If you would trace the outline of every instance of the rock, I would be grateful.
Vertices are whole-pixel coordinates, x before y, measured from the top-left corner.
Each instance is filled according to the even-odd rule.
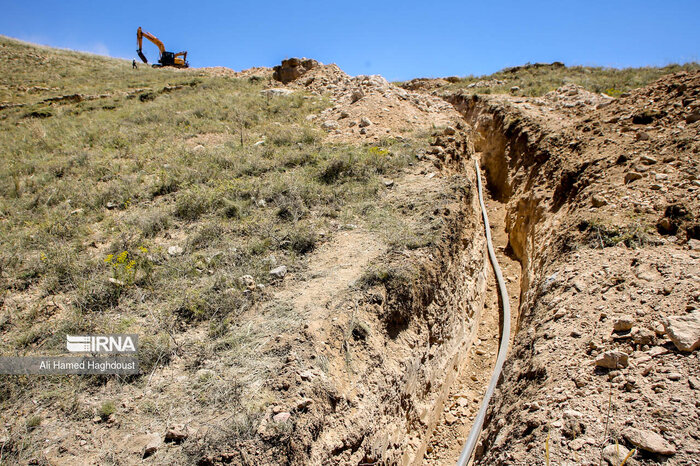
[[[448,126],[444,129],[443,134],[447,136],[455,135],[456,133],[456,129],[450,126]]]
[[[700,311],[695,311],[686,315],[672,316],[665,319],[664,323],[664,328],[667,334],[676,347],[681,351],[689,352],[700,348]]]
[[[287,267],[283,265],[280,266],[275,268],[271,270],[270,271],[269,273],[272,277],[277,278],[282,278],[286,275],[287,271]]]
[[[303,381],[310,381],[312,378],[313,380],[314,375],[311,371],[307,370],[305,371],[303,371],[299,372],[299,375]]]
[[[629,355],[625,353],[620,351],[615,350],[611,350],[603,353],[598,356],[595,361],[596,366],[610,369],[614,369],[627,367]]]
[[[126,285],[127,284],[123,281],[109,276],[108,281],[111,283],[117,286],[121,286],[122,287]]]
[[[292,415],[288,412],[281,412],[273,416],[273,421],[279,423],[286,422],[291,416]]]
[[[654,176],[655,180],[657,181],[661,181],[668,180],[669,176],[667,174],[663,173],[656,173]]]
[[[451,425],[457,422],[457,417],[452,414],[453,413],[448,412],[445,416],[445,420],[448,425]]]
[[[322,123],[322,129],[327,130],[325,131],[330,131],[338,128],[338,123],[335,121],[331,120],[327,120]]]
[[[577,419],[582,419],[584,415],[580,412],[572,409],[567,409],[563,411],[563,414],[564,418]]]
[[[668,233],[672,232],[674,229],[674,227],[669,218],[665,217],[664,217],[657,223],[657,227],[661,232]]]
[[[254,290],[256,286],[256,284],[254,278],[250,275],[244,275],[240,277],[240,280],[243,284],[248,290]]]
[[[165,442],[179,444],[183,442],[188,436],[188,432],[186,426],[183,424],[176,424],[169,428],[166,432],[164,439]]]
[[[252,145],[255,147],[263,146],[265,144],[265,140],[260,140],[256,142]]]
[[[271,89],[266,89],[261,91],[262,94],[268,96],[272,97],[283,96],[287,96],[293,94],[294,92],[293,90],[284,88],[269,88]]]
[[[285,84],[295,80],[311,69],[319,65],[319,64],[316,60],[303,58],[291,58],[282,61],[281,65],[278,65],[273,68],[273,79],[281,82]]]
[[[313,403],[312,399],[304,398],[297,402],[296,406],[296,410],[300,411],[304,411],[308,409]]]
[[[365,128],[361,128],[359,132],[359,133],[363,135],[367,134],[367,129]]]
[[[634,342],[639,345],[649,345],[654,344],[656,335],[655,331],[645,328],[632,328],[631,335]]]
[[[578,437],[570,442],[569,441],[569,446],[572,450],[577,451],[581,450],[586,443],[587,443],[585,438]]]
[[[604,460],[608,462],[612,466],[617,466],[621,465],[626,458],[629,453],[628,449],[622,445],[616,444],[612,444],[607,446],[603,450],[602,455]]]
[[[681,379],[682,377],[682,375],[680,373],[676,372],[672,372],[667,375],[667,378],[672,381],[677,381]]]
[[[642,178],[643,177],[640,173],[636,172],[627,172],[625,176],[624,180],[626,184],[631,182]]]
[[[394,186],[394,181],[392,180],[384,180],[384,183],[385,187],[390,188]]]
[[[700,379],[692,376],[688,378],[688,383],[690,388],[694,390],[700,390]]]
[[[339,115],[339,119],[349,118],[348,117],[350,116],[348,112],[343,110],[344,111],[341,111]]]
[[[592,206],[595,207],[600,207],[604,206],[608,204],[607,200],[601,196],[597,195],[593,195],[591,199]]]
[[[155,434],[151,434],[146,437],[146,442],[145,446],[143,450],[142,457],[146,458],[152,455],[157,451],[161,444],[161,439],[159,435]]]
[[[183,248],[175,245],[176,246],[170,246],[167,251],[170,256],[178,256],[182,254],[183,252]]]
[[[512,86],[510,89],[511,92],[516,92],[520,90],[520,87],[518,86]]]
[[[633,317],[630,315],[624,315],[617,318],[614,322],[613,327],[615,332],[629,331],[633,327],[634,321]]]
[[[354,89],[351,95],[351,103],[354,103],[358,101],[364,97],[364,92],[360,89]]]
[[[660,356],[669,353],[669,350],[663,347],[659,346],[655,346],[650,349],[647,353],[652,358]]]
[[[640,158],[641,162],[644,164],[649,165],[656,164],[657,162],[657,160],[651,157],[646,155],[642,155]]]
[[[363,128],[371,125],[373,123],[366,117],[362,117],[359,124],[359,127]]]
[[[662,437],[655,432],[637,429],[629,427],[622,431],[622,435],[632,444],[638,448],[649,452],[668,456],[676,454],[676,449]]]
[[[694,122],[700,121],[700,111],[695,111],[686,117],[686,123],[689,124],[696,123]]]

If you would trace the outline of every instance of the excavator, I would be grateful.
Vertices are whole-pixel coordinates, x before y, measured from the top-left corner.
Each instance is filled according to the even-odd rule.
[[[189,67],[189,63],[187,61],[187,51],[175,53],[166,51],[163,42],[159,40],[156,36],[146,31],[142,31],[140,26],[137,31],[137,43],[138,47],[137,52],[139,56],[144,63],[148,64],[148,60],[142,51],[142,43],[144,37],[157,46],[160,52],[160,56],[157,64],[151,66],[156,67],[171,66],[179,68],[185,68]]]

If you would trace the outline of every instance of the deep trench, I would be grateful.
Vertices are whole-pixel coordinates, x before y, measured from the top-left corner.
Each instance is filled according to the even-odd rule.
[[[367,368],[363,378],[371,388],[365,391],[363,400],[342,410],[330,405],[327,418],[309,419],[307,425],[299,426],[309,432],[309,450],[299,448],[298,457],[319,465],[330,459],[341,464],[351,463],[416,465],[423,464],[454,464],[466,439],[471,422],[469,408],[458,424],[463,430],[454,432],[455,422],[450,425],[448,452],[444,456],[432,454],[431,440],[445,423],[445,408],[451,409],[453,390],[474,371],[476,377],[468,387],[473,404],[480,402],[492,373],[502,323],[498,313],[491,329],[495,336],[484,354],[492,354],[493,362],[476,367],[470,359],[478,350],[481,315],[497,313],[501,308],[486,252],[481,213],[475,191],[473,157],[480,157],[492,213],[498,211],[504,220],[493,222],[492,236],[498,235],[501,257],[519,271],[512,273],[509,291],[512,299],[511,342],[519,330],[518,324],[525,308],[532,305],[535,296],[531,284],[538,269],[531,257],[542,245],[535,243],[535,227],[544,215],[538,198],[529,194],[526,186],[533,180],[528,175],[540,162],[531,141],[523,129],[507,125],[504,117],[491,109],[488,103],[456,95],[450,101],[474,131],[456,138],[455,150],[433,160],[433,164],[444,167],[446,179],[453,174],[462,182],[452,211],[445,216],[447,223],[446,234],[426,261],[420,262],[419,280],[390,282],[379,285],[378,294],[384,296],[380,304],[361,301],[360,306],[375,314],[383,332],[374,332],[374,348],[363,354]],[[485,436],[475,452],[477,460],[489,447]],[[493,412],[489,412],[484,423],[484,433],[494,420]]]
[[[519,324],[527,306],[532,305],[533,292],[531,288],[536,272],[533,267],[532,257],[537,251],[535,245],[535,227],[544,214],[537,204],[537,199],[523,195],[518,198],[518,182],[512,179],[511,173],[522,167],[536,171],[541,161],[537,159],[532,141],[528,140],[528,133],[520,128],[511,126],[485,102],[477,97],[453,96],[447,99],[463,116],[474,132],[472,136],[476,156],[480,161],[485,177],[485,188],[491,205],[487,207],[491,223],[495,246],[499,246],[499,262],[504,270],[513,271],[513,264],[519,265],[518,282],[508,285],[513,313],[510,340],[514,341],[520,329]],[[497,302],[499,313],[499,335],[503,326],[502,299],[495,286],[490,286],[487,298]],[[472,460],[475,465],[488,449],[488,440],[483,438]],[[434,464],[453,464],[457,453],[453,448],[443,460]],[[462,436],[460,444],[464,441],[474,418],[473,413],[465,427],[457,430]],[[494,420],[492,411],[483,424],[484,431]],[[505,219],[491,217],[499,209],[504,209]],[[467,355],[466,372],[471,365],[479,363]],[[495,354],[490,359],[489,371],[493,370]],[[483,380],[482,397],[488,379]],[[494,279],[490,270],[490,283]],[[523,178],[528,179],[532,171]],[[466,377],[464,372],[460,377]]]
[[[446,405],[441,421],[431,435],[430,443],[431,451],[427,456],[424,464],[454,464],[460,454],[465,439],[476,417],[476,412],[482,401],[491,372],[495,364],[499,342],[503,327],[503,302],[496,283],[492,268],[489,268],[488,285],[483,308],[476,335],[479,346],[470,348],[465,356],[466,362],[451,387],[449,399],[458,400],[466,396],[474,397],[468,410],[462,412],[463,420],[451,424],[446,420],[453,415]],[[510,304],[514,311],[510,323],[514,329],[520,298],[520,285],[521,265],[512,252],[505,229],[505,213],[506,205],[498,194],[498,187],[494,185],[493,180],[489,183],[482,169],[482,178],[484,182],[484,196],[497,258],[506,282]],[[475,157],[483,161],[484,154],[476,151]],[[511,331],[511,338],[515,333]]]

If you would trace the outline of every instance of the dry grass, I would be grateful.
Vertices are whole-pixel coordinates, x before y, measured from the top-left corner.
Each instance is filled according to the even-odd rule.
[[[266,82],[209,76],[195,70],[131,69],[130,62],[38,47],[0,37],[0,102],[20,105],[0,108],[0,252],[1,354],[61,354],[67,333],[139,333],[141,377],[53,377],[41,378],[4,377],[0,384],[0,404],[3,422],[27,426],[35,408],[53,413],[2,454],[22,463],[36,457],[37,450],[28,446],[48,435],[56,418],[63,417],[80,422],[87,416],[109,417],[126,393],[143,391],[159,383],[158,373],[174,361],[183,361],[189,376],[216,360],[228,368],[213,379],[199,380],[185,391],[162,386],[166,398],[143,407],[144,416],[161,423],[175,410],[198,412],[230,405],[241,407],[236,429],[252,429],[270,395],[260,388],[274,366],[273,355],[260,354],[261,345],[272,335],[303,325],[294,310],[270,300],[274,283],[267,272],[277,264],[285,264],[293,271],[302,267],[302,257],[317,248],[321,230],[328,233],[341,222],[360,224],[367,205],[380,212],[387,209],[377,200],[384,187],[381,178],[393,176],[415,158],[409,144],[387,141],[381,151],[367,146],[323,145],[320,131],[304,118],[329,106],[323,98],[298,93],[269,99],[260,94]],[[239,277],[250,274],[263,287],[248,291]],[[249,321],[245,314],[254,308],[262,310],[263,320]],[[380,232],[389,228],[376,217],[366,226]],[[88,97],[55,101],[47,99],[78,93]],[[93,408],[76,409],[70,399]],[[395,215],[387,215],[387,222],[397,223]],[[168,253],[173,245],[183,252]],[[27,400],[40,399],[38,407]],[[394,247],[405,247],[398,238]]]

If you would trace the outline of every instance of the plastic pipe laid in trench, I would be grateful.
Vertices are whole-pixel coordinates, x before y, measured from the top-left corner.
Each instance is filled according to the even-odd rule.
[[[482,213],[489,257],[498,285],[503,307],[502,312],[502,329],[499,350],[493,373],[487,390],[482,400],[481,405],[457,463],[458,466],[466,466],[473,453],[482,428],[489,402],[492,396],[501,374],[503,365],[505,361],[509,345],[510,331],[510,306],[508,293],[493,247],[489,223],[483,197],[479,163],[475,159],[479,201]]]

